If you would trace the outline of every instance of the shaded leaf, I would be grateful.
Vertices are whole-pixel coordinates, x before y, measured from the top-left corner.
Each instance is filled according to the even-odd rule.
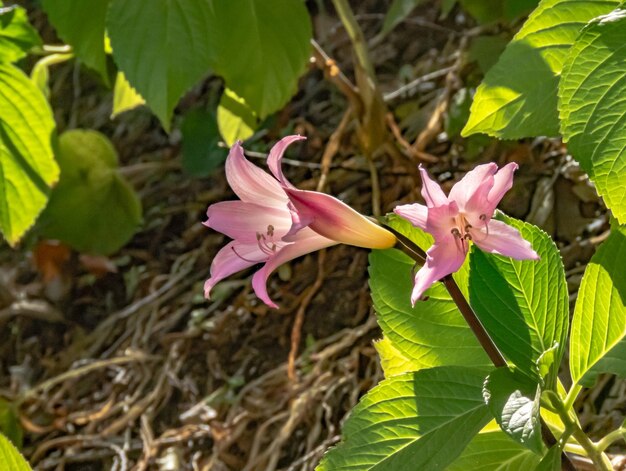
[[[0,397],[0,433],[6,436],[16,447],[20,448],[22,447],[23,431],[20,423],[17,409],[14,403],[12,403]]]
[[[220,135],[216,119],[213,113],[202,110],[193,110],[185,116],[181,126],[182,138],[182,163],[183,169],[191,175],[200,177],[205,176],[222,164],[226,158],[228,151],[229,150],[219,147]]]
[[[380,35],[384,36],[388,33],[398,24],[408,17],[415,7],[424,1],[422,0],[394,0],[387,11],[380,33]]]

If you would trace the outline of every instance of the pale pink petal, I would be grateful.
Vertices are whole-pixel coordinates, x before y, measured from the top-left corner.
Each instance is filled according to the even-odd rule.
[[[247,244],[236,241],[232,241],[225,246],[217,253],[212,262],[210,270],[211,276],[205,283],[204,288],[205,297],[209,299],[211,289],[221,280],[235,273],[250,267],[259,263],[263,263],[268,257],[260,249],[257,243]]]
[[[415,276],[413,289],[411,297],[411,302],[413,306],[422,297],[424,293],[433,283],[458,270],[462,265],[465,259],[466,253],[462,251],[455,241],[454,237],[450,236],[445,240],[432,246],[427,252],[427,258],[423,267],[419,270]]]
[[[459,209],[456,203],[453,201],[437,207],[429,208],[426,227],[426,231],[432,234],[436,241],[447,239],[452,233],[454,229],[458,229],[455,219],[459,214]]]
[[[448,199],[438,183],[431,179],[427,171],[420,164],[419,168],[422,180],[422,188],[421,193],[428,207],[429,208],[442,205],[448,203]]]
[[[487,196],[494,183],[494,176],[498,169],[496,163],[490,163],[477,166],[469,172],[459,181],[452,188],[449,195],[449,200],[457,202],[460,211],[465,213],[470,216],[472,224],[478,220],[483,213],[488,212],[488,201]],[[490,213],[487,217],[491,217]]]
[[[270,151],[267,161],[268,167],[276,179],[284,186],[293,188],[293,185],[287,180],[282,171],[281,162],[283,155],[287,147],[294,142],[307,139],[306,137],[298,135],[292,135],[284,138],[274,145]]]
[[[492,212],[488,216],[490,218],[503,197],[505,193],[511,189],[513,184],[513,174],[518,169],[518,165],[514,161],[502,167],[495,175],[493,185],[488,194],[487,199]]]
[[[278,181],[266,172],[250,162],[245,158],[242,147],[240,142],[236,142],[231,148],[225,164],[226,176],[229,184],[237,196],[244,202],[255,203],[280,207],[286,207],[287,197]]]
[[[275,239],[279,241],[291,226],[291,216],[286,206],[282,208],[238,201],[225,201],[210,205],[207,211],[208,220],[203,224],[230,237],[242,241],[253,242],[257,240],[257,233],[267,235],[268,229],[273,230]]]
[[[341,201],[329,195],[318,192],[293,189],[285,189],[302,220],[309,221],[308,226],[320,235],[339,242],[360,247],[381,249],[392,247],[396,242],[396,238],[392,233],[371,221]]]
[[[271,300],[267,291],[267,279],[272,272],[281,265],[293,259],[308,253],[337,244],[336,242],[321,236],[307,227],[298,232],[296,239],[293,243],[285,246],[278,251],[274,256],[269,258],[264,266],[254,274],[252,281],[252,285],[256,294],[264,303],[273,308],[279,307]]]
[[[392,211],[413,224],[413,225],[422,229],[422,230],[426,230],[427,228],[428,208],[425,206],[418,203],[408,204],[397,206]]]
[[[293,241],[296,237],[296,235],[299,231],[313,222],[314,216],[313,212],[306,207],[301,207],[300,212],[296,207],[290,200],[288,206],[291,217],[291,227],[282,239],[288,242]]]
[[[526,260],[524,259],[536,260],[540,259],[539,255],[533,250],[531,244],[521,236],[518,230],[500,221],[492,219],[487,225],[480,228],[475,227],[470,230],[473,242],[483,251],[510,257],[519,260]]]

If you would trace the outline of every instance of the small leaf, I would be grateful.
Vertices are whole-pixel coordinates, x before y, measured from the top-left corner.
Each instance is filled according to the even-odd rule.
[[[50,21],[57,31],[58,35],[66,42],[71,45],[75,54],[85,65],[98,73],[106,85],[110,84],[104,48],[105,30],[105,22],[109,0],[42,0],[43,7],[47,14]]]
[[[541,394],[539,386],[530,382],[528,378],[507,368],[499,368],[490,374],[484,384],[483,395],[490,410],[503,431],[514,440],[537,454],[541,454],[543,448],[541,435],[540,412],[540,400]]]
[[[491,418],[481,396],[481,386],[484,376],[483,371],[465,367],[439,367],[393,377],[385,380],[369,392],[352,411],[343,428],[343,441],[326,454],[316,469],[320,471],[364,470],[391,471],[404,470],[441,471],[459,455],[470,441]]]
[[[24,458],[7,438],[0,434],[0,462],[6,470],[15,471],[33,471]]]
[[[5,435],[16,447],[20,448],[22,447],[23,433],[16,406],[12,403],[0,397],[0,433]]]
[[[106,255],[115,252],[127,242],[137,229],[141,221],[141,204],[133,189],[117,171],[117,155],[111,143],[106,137],[95,131],[73,130],[64,133],[59,139],[59,149],[58,158],[61,169],[61,179],[51,196],[50,201],[38,224],[39,232],[46,237],[61,240],[77,250],[88,253]]]
[[[54,53],[46,56],[37,61],[32,69],[30,78],[33,82],[41,91],[46,98],[49,99],[50,93],[48,84],[49,78],[49,67],[52,65],[64,62],[74,57],[73,53]]]
[[[561,455],[562,451],[559,447],[555,445],[549,449],[538,465],[533,469],[536,471],[561,471]]]
[[[408,17],[410,14],[423,0],[394,0],[386,13],[380,33],[381,36],[385,36],[398,24]]]
[[[124,75],[120,70],[117,74],[113,94],[113,105],[111,119],[113,119],[119,114],[144,104],[144,100],[130,84]]]
[[[217,122],[220,133],[228,146],[232,146],[238,140],[244,141],[253,135],[258,125],[258,120],[256,115],[243,99],[235,94],[232,90],[225,89],[221,97],[217,110]]]
[[[0,62],[15,62],[26,56],[28,51],[35,46],[41,46],[42,42],[37,32],[29,22],[26,10],[22,7],[16,6],[3,7],[0,4]]]
[[[564,138],[568,143],[568,149],[589,175],[606,204],[620,223],[626,223],[626,141],[622,138],[626,132],[626,103],[623,98],[626,93],[626,76],[624,72],[626,33],[626,10],[616,10],[610,14],[596,19],[585,28],[572,47],[559,85],[561,128]]]
[[[219,147],[220,140],[220,135],[216,119],[213,113],[202,110],[193,110],[185,116],[181,126],[182,138],[182,165],[184,170],[191,175],[199,177],[207,176],[215,169],[223,163],[228,153],[227,149]]]
[[[10,64],[0,64],[0,229],[9,243],[14,246],[34,222],[37,216],[46,205],[51,188],[56,182],[59,176],[59,169],[54,159],[52,145],[55,138],[55,125],[49,105],[42,93],[22,71]]]

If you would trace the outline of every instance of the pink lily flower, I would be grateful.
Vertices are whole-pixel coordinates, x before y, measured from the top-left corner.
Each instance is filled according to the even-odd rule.
[[[218,252],[211,264],[211,276],[204,284],[205,297],[209,298],[211,290],[219,281],[237,272],[258,264],[265,264],[253,275],[252,286],[257,296],[267,305],[274,308],[278,307],[270,298],[267,291],[266,283],[269,276],[278,266],[300,256],[339,243],[317,233],[308,227],[304,227],[292,236],[288,242],[282,239],[290,231],[292,224],[291,212],[288,207],[289,199],[279,182],[267,173],[247,160],[244,155],[240,142],[233,145],[227,158],[225,166],[227,181],[240,200],[221,202],[210,205],[207,211],[208,220],[203,224],[234,239]],[[271,151],[283,151],[279,143]]]
[[[514,173],[518,167],[516,163],[509,163],[499,170],[495,162],[477,166],[453,186],[448,196],[445,195],[440,185],[430,178],[426,170],[420,166],[420,171],[423,183],[421,192],[427,206],[415,203],[396,207],[394,212],[409,221],[415,226],[433,235],[435,240],[433,246],[428,250],[425,265],[416,273],[411,299],[413,305],[433,283],[456,271],[462,266],[468,252],[470,240],[483,251],[510,257],[519,260],[539,260],[539,256],[532,248],[531,244],[522,237],[518,230],[500,221],[492,219],[495,209],[504,195],[512,186]]]

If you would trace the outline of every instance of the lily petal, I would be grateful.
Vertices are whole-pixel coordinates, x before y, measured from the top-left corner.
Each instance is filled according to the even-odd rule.
[[[469,229],[473,241],[480,249],[486,252],[493,253],[513,258],[517,260],[539,260],[540,256],[533,250],[531,244],[523,238],[518,230],[500,221],[492,219],[486,227]]]
[[[426,203],[428,208],[439,206],[448,203],[448,199],[438,183],[431,179],[427,171],[420,165],[419,169],[422,180],[422,188],[421,193]]]
[[[449,196],[449,200],[457,202],[460,211],[466,213],[472,219],[471,223],[475,224],[480,220],[480,216],[483,214],[490,218],[494,212],[486,214],[489,210],[488,200],[487,197],[494,184],[494,176],[498,170],[498,166],[494,163],[479,165],[469,172],[452,187]]]
[[[304,228],[298,233],[294,243],[285,246],[272,257],[268,259],[264,266],[253,275],[252,284],[255,293],[264,303],[273,308],[279,308],[271,299],[267,291],[267,280],[270,274],[279,266],[291,260],[308,253],[337,244],[337,242],[326,238],[320,235],[308,228]]]
[[[428,208],[425,206],[418,203],[408,204],[397,206],[392,211],[410,222],[415,226],[420,228],[425,231],[427,228]]]
[[[229,184],[235,193],[243,202],[256,203],[262,202],[264,206],[286,207],[287,198],[280,184],[270,175],[260,168],[250,162],[245,158],[241,142],[237,142],[231,148],[225,164],[226,176]]]
[[[424,293],[433,283],[458,270],[462,265],[465,259],[465,253],[459,249],[453,236],[447,237],[447,239],[433,245],[427,252],[427,258],[423,267],[419,270],[415,276],[414,285],[411,297],[411,302],[413,306],[421,298]]]
[[[301,219],[309,222],[308,227],[323,236],[334,241],[365,248],[373,248],[380,249],[392,247],[396,242],[395,235],[371,221],[341,201],[327,194],[318,192],[286,188],[284,188]]]
[[[262,263],[267,259],[267,255],[262,252],[257,244],[247,244],[236,241],[231,241],[218,252],[212,262],[210,270],[211,275],[204,285],[204,296],[209,299],[212,288],[221,280],[235,273],[250,267],[258,263]]]
[[[444,240],[451,236],[452,232],[456,227],[455,219],[459,214],[459,209],[457,203],[453,201],[437,207],[429,208],[426,227],[426,231],[430,233],[434,236],[436,242],[439,240]]]
[[[280,182],[282,186],[293,188],[295,187],[287,180],[282,171],[281,162],[284,153],[287,147],[294,142],[307,139],[306,137],[298,135],[291,135],[293,136],[288,136],[282,139],[273,146],[268,156],[267,163],[270,170],[276,179]]]
[[[503,167],[495,174],[493,186],[487,196],[490,206],[494,209],[490,212],[493,213],[503,197],[505,193],[511,189],[513,184],[513,174],[518,168],[517,163],[511,162]]]

